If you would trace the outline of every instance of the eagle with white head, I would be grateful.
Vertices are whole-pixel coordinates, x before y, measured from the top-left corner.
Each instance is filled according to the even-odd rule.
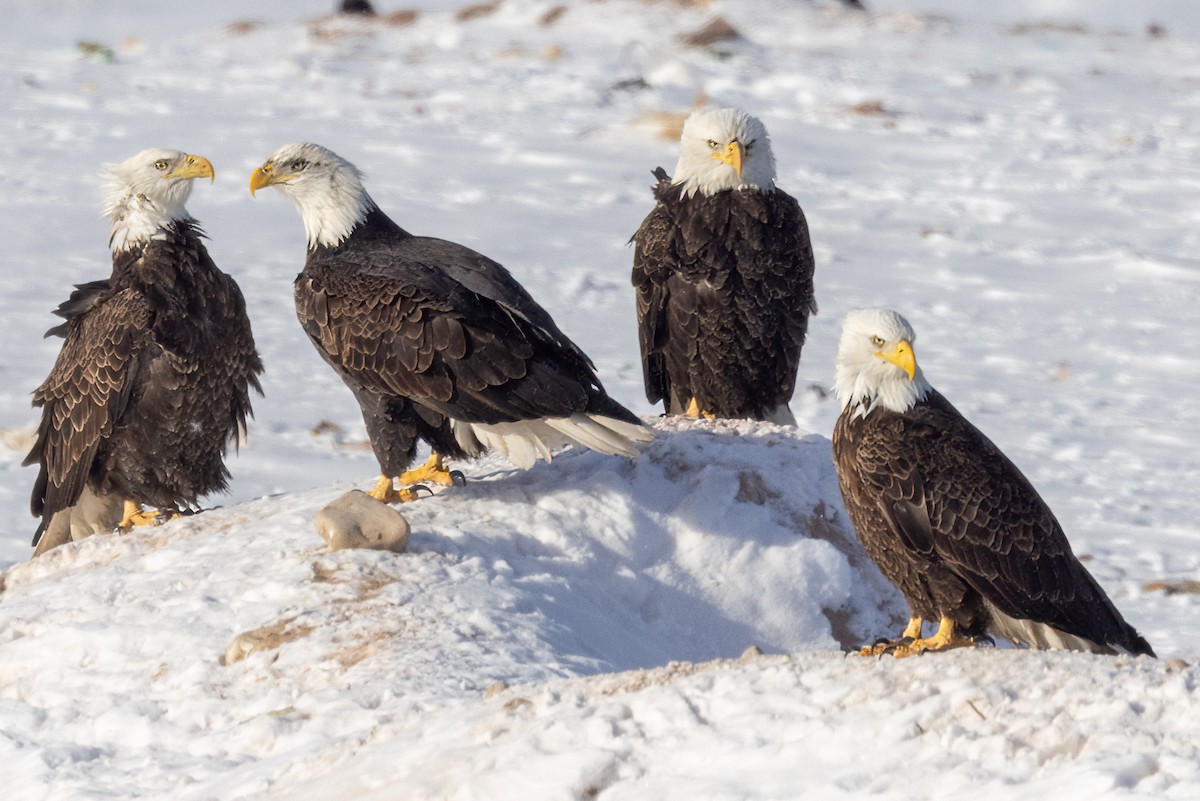
[[[203,233],[185,207],[195,178],[215,178],[211,162],[200,156],[169,149],[148,149],[123,162],[106,166],[109,183],[103,210],[111,225],[112,273],[107,279],[80,284],[55,313],[67,320],[47,333],[64,337],[63,347],[46,381],[34,393],[33,404],[43,410],[36,441],[24,463],[40,466],[32,495],[32,513],[42,519],[34,538],[35,554],[91,534],[155,522],[194,508],[200,497],[226,488],[229,474],[223,461],[228,441],[238,439],[251,412],[249,389],[261,392],[257,377],[262,371],[241,292],[232,278],[216,268],[202,241]]]
[[[280,147],[250,178],[251,192],[273,185],[299,208],[308,238],[308,258],[294,285],[298,319],[319,353],[351,389],[360,406],[382,474],[371,495],[386,502],[414,499],[410,485],[420,482],[454,483],[442,457],[469,458],[494,448],[519,467],[528,468],[538,459],[549,461],[554,449],[570,443],[607,454],[634,457],[652,434],[639,419],[606,394],[588,357],[574,344],[503,266],[453,241],[411,235],[390,219],[365,191],[359,169],[330,150],[309,142]],[[419,440],[427,441],[434,453],[421,469],[409,470]]]
[[[833,433],[833,453],[846,510],[867,552],[910,605],[910,620],[901,638],[862,649],[864,653],[902,656],[975,644],[983,634],[993,634],[1030,647],[1154,655],[1148,642],[1124,620],[1101,587],[1077,559],[1051,510],[1013,463],[927,382],[916,361],[913,329],[905,318],[892,310],[872,309],[850,312],[844,320],[836,366],[836,394],[843,407]],[[924,638],[923,622],[937,621],[937,632]]]
[[[795,421],[788,405],[793,393],[810,314],[816,313],[813,283],[814,258],[806,220],[797,201],[776,186],[775,161],[767,131],[759,119],[735,109],[696,110],[684,123],[674,178],[657,168],[656,205],[631,240],[635,245],[632,282],[636,290],[639,333],[646,396],[651,403],[664,402],[668,414],[764,420],[794,425]]]

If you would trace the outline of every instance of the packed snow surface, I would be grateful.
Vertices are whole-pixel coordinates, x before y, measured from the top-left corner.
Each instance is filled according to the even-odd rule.
[[[381,20],[334,19],[331,1],[167,4],[138,0],[19,0],[6,6],[0,41],[0,226],[5,244],[0,371],[0,753],[3,799],[537,799],[1048,798],[1200,798],[1200,527],[1196,517],[1200,434],[1200,10],[1171,2],[1018,0],[988,8],[945,0],[868,0],[868,14],[801,0],[383,2]],[[503,262],[591,357],[609,393],[654,424],[658,437],[634,460],[570,451],[524,472],[493,456],[461,466],[469,482],[401,507],[413,527],[409,553],[327,550],[312,528],[315,512],[350,488],[371,486],[376,468],[353,397],[306,343],[292,313],[291,280],[304,262],[304,232],[295,210],[273,191],[248,196],[249,173],[280,145],[303,139],[325,144],[361,167],[372,196],[407,230],[460,241]],[[208,156],[218,178],[197,186],[188,207],[209,232],[212,257],[242,285],[267,371],[248,440],[231,459],[232,489],[206,512],[128,535],[94,537],[29,561],[31,468],[20,467],[37,419],[28,397],[52,366],[60,340],[40,338],[73,285],[108,274],[100,167],[156,145]],[[1159,660],[994,648],[898,660],[844,656],[846,649],[903,628],[905,605],[864,557],[841,507],[827,439],[838,410],[829,390],[841,316],[860,306],[893,306],[914,324],[924,374],[1020,466],[1061,519],[1076,550]],[[781,186],[801,200],[816,244],[818,300],[793,404],[800,427],[656,420],[641,391],[627,240],[651,206],[651,169],[674,164],[680,116],[699,103],[739,106],[762,118],[772,136]],[[698,44],[687,37],[722,16],[741,37]]]

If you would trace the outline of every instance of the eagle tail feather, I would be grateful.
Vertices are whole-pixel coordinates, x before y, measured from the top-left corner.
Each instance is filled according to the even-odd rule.
[[[1155,656],[1149,644],[1127,624],[1122,632],[1114,632],[1107,642],[1097,642],[1082,636],[1069,633],[1045,623],[1028,619],[1014,618],[989,605],[992,618],[991,629],[1002,637],[1033,648],[1067,650],[1109,655],[1119,654],[1146,655]]]
[[[653,432],[641,423],[632,423],[606,416],[584,413],[579,413],[567,418],[550,418],[546,420],[547,424],[561,432],[573,442],[600,453],[636,458],[639,453],[636,443],[650,441],[653,437]]]
[[[470,424],[470,428],[476,439],[488,449],[498,451],[519,468],[528,469],[538,460],[551,461],[553,450],[569,444],[574,444],[608,455],[617,455],[635,458],[639,453],[636,443],[651,441],[654,432],[642,424],[589,413],[577,413],[569,417],[551,418],[492,424]]]

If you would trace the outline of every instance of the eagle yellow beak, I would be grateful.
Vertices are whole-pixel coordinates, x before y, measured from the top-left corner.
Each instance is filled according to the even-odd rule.
[[[215,180],[215,171],[210,161],[202,156],[190,154],[185,155],[179,166],[166,174],[166,178],[179,179],[190,179],[206,177],[210,178],[210,183]]]
[[[911,382],[914,378],[916,366],[915,354],[911,345],[907,340],[903,340],[897,344],[894,351],[889,353],[881,352],[875,352],[878,356],[904,370]]]
[[[249,186],[252,197],[260,189],[271,185],[276,182],[274,170],[274,165],[268,161],[254,171],[251,176]]]
[[[743,169],[744,150],[740,143],[736,141],[731,141],[724,152],[713,153],[712,157],[732,167],[737,173],[740,179]]]

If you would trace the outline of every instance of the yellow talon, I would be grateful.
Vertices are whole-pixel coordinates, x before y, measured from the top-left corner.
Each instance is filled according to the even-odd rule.
[[[694,418],[715,419],[716,415],[701,409],[695,396],[690,401],[685,413],[686,417]]]
[[[382,503],[393,503],[408,502],[418,499],[418,494],[414,488],[405,487],[398,490],[394,488],[392,476],[381,476],[374,488],[366,493]]]
[[[920,639],[922,631],[923,621],[922,617],[912,616],[899,640],[895,641],[883,639],[870,646],[864,646],[859,649],[858,653],[863,656],[879,656],[892,651],[906,641],[916,641]]]
[[[126,531],[134,527],[157,525],[179,516],[178,514],[144,510],[134,500],[125,500],[123,508],[123,516],[117,527],[122,531]]]
[[[418,469],[407,471],[397,478],[402,485],[410,485],[425,482],[430,482],[447,486],[454,486],[455,482],[453,474],[445,466],[443,457],[436,452],[432,452],[426,463]]]
[[[374,488],[366,494],[384,503],[408,502],[418,499],[418,489],[431,490],[424,484],[431,483],[453,486],[457,483],[461,484],[464,480],[460,472],[447,470],[442,455],[433,452],[423,466],[414,470],[406,471],[396,478],[401,488],[396,489],[393,484],[393,477],[381,475]]]
[[[955,623],[947,617],[942,617],[937,631],[930,638],[921,638],[919,624],[915,629],[918,636],[910,641],[906,640],[889,643],[880,643],[870,648],[861,648],[860,653],[866,655],[878,655],[889,653],[898,658],[908,657],[931,651],[943,651],[963,647],[975,647],[979,644],[975,638],[955,636]],[[905,631],[906,638],[914,629],[914,622],[920,620],[914,617]],[[983,638],[983,642],[988,642],[990,638]]]

